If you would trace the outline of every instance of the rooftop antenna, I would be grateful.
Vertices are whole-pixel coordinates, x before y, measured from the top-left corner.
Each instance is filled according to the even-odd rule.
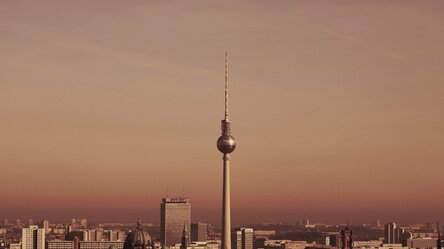
[[[225,120],[228,120],[228,53],[226,50],[225,57]]]

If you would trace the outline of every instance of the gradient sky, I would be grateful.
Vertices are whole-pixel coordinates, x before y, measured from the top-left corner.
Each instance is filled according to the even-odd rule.
[[[168,191],[170,196],[186,195],[191,198],[193,220],[218,223],[220,219],[222,172],[222,160],[215,143],[220,133],[220,121],[223,117],[224,52],[228,49],[230,56],[230,117],[238,146],[232,157],[232,203],[233,223],[265,221],[294,221],[304,218],[337,222],[348,220],[360,222],[379,218],[384,221],[412,222],[442,219],[444,215],[443,183],[444,161],[444,1],[256,1],[252,2],[178,1],[11,1],[0,2],[0,218],[48,218],[54,220],[66,220],[72,217],[86,217],[92,220],[134,220],[138,215],[148,222],[159,223],[159,203]]]

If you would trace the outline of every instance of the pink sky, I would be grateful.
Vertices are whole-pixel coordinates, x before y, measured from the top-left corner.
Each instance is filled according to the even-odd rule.
[[[439,1],[268,1],[211,3],[207,1],[56,1],[34,2],[2,1],[0,11],[0,168],[2,179],[0,217],[47,217],[55,219],[73,216],[117,220],[141,216],[149,222],[159,223],[159,203],[169,190],[170,195],[188,195],[193,203],[192,219],[218,223],[221,202],[222,160],[215,143],[220,133],[220,121],[223,117],[224,52],[230,52],[230,108],[233,133],[239,144],[232,156],[232,197],[233,223],[267,220],[292,221],[305,218],[339,221],[349,220],[364,221],[378,218],[399,221],[423,221],[440,219],[444,214],[443,185],[444,143],[444,3]]]

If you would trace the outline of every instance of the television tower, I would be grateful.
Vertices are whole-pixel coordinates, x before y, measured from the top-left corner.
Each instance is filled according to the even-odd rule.
[[[222,242],[221,249],[231,249],[231,219],[230,196],[230,153],[233,152],[236,146],[236,142],[234,138],[231,134],[230,123],[228,116],[228,54],[226,51],[225,58],[225,111],[224,118],[221,122],[221,128],[222,132],[221,136],[217,139],[217,147],[220,152],[223,153],[223,190],[222,225]]]

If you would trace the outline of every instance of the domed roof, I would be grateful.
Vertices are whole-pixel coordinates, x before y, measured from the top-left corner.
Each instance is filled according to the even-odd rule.
[[[141,225],[140,220],[139,218],[136,229],[130,232],[129,233],[126,238],[123,249],[144,249],[149,248],[147,247],[151,245],[151,238],[149,234],[145,231],[143,231]]]

